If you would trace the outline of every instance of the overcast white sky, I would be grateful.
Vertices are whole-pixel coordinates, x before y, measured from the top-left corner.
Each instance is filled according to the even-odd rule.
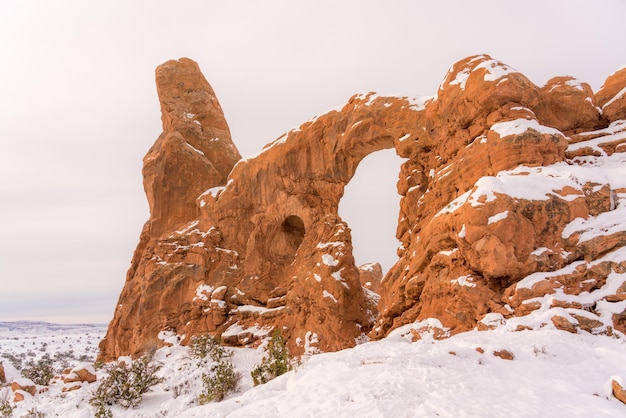
[[[626,64],[626,2],[622,0],[584,1],[563,0],[489,1],[237,1],[1,0],[0,13],[0,320],[35,319],[64,322],[109,322],[142,226],[148,215],[141,174],[142,158],[162,130],[153,69],[166,60],[186,56],[196,60],[219,97],[236,143],[243,156],[258,152],[263,145],[304,121],[346,102],[353,93],[374,92],[415,96],[433,95],[450,66],[458,59],[484,52],[514,67],[540,86],[554,75],[572,75],[590,83],[596,91],[609,74]],[[366,158],[348,189],[340,211],[353,229],[357,262],[381,261],[386,269],[394,262],[397,243],[394,237],[397,214],[396,179],[400,160],[389,151]]]

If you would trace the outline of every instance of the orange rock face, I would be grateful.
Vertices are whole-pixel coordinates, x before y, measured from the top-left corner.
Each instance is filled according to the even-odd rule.
[[[396,145],[400,155],[409,160],[402,166],[398,190],[402,196],[400,220],[397,233],[402,245],[399,251],[400,260],[386,275],[382,284],[379,321],[372,335],[379,338],[398,326],[431,317],[437,318],[454,333],[472,329],[488,314],[498,313],[504,317],[523,316],[548,303],[535,299],[553,293],[576,295],[601,289],[609,276],[623,273],[624,226],[610,220],[625,182],[619,180],[623,160],[616,159],[615,177],[596,175],[593,156],[611,155],[626,143],[621,123],[609,123],[595,105],[597,101],[588,85],[567,77],[554,78],[541,90],[510,67],[484,56],[472,57],[455,64],[444,80],[435,99],[427,103],[418,120],[423,129],[416,138],[410,138]],[[555,325],[600,332],[610,332],[608,323],[595,318],[594,306],[570,308]],[[584,222],[604,218],[613,226],[611,232],[588,237],[591,227]],[[599,255],[614,254],[603,261]],[[539,272],[562,272],[553,275]]]
[[[597,175],[593,158],[626,152],[626,123],[619,121],[620,92],[626,83],[620,72],[610,78],[596,97],[588,85],[565,76],[553,79],[541,89],[507,65],[483,55],[460,60],[447,74],[436,96],[425,102],[371,94],[353,96],[341,111],[333,111],[309,121],[267,145],[260,154],[241,161],[214,93],[192,60],[169,61],[156,70],[164,131],[144,159],[144,184],[151,210],[109,330],[100,347],[102,360],[137,353],[179,334],[186,344],[191,336],[208,332],[235,346],[254,344],[280,326],[293,354],[336,350],[352,346],[366,332],[377,339],[401,325],[436,317],[451,334],[474,328],[488,313],[503,318],[525,315],[549,303],[538,298],[561,291],[576,296],[599,289],[623,272],[624,227],[611,222],[613,212],[622,207],[626,186],[619,175],[620,159],[606,160],[612,175]],[[399,260],[384,277],[375,264],[355,267],[349,226],[337,214],[338,204],[360,161],[371,152],[393,147],[406,160],[399,170],[398,191],[402,197],[397,231]],[[576,329],[608,333],[606,318],[582,303],[558,306],[565,321]],[[613,285],[601,294],[608,303],[620,303],[624,290]],[[612,309],[614,329],[623,328],[623,314]],[[608,232],[594,235],[588,232],[603,222]]]
[[[623,67],[607,78],[607,79],[601,88],[596,94],[598,106],[602,109],[603,113],[608,120],[612,122],[626,119],[626,67]]]
[[[125,354],[137,354],[150,345],[161,344],[158,338],[161,331],[190,336],[208,332],[219,335],[229,344],[252,344],[276,327],[282,327],[292,353],[298,354],[308,350],[330,351],[353,346],[356,339],[369,331],[376,316],[376,298],[360,284],[361,273],[354,263],[350,230],[337,214],[339,201],[359,162],[370,153],[393,146],[396,139],[409,134],[417,112],[407,99],[371,96],[354,96],[342,110],[328,113],[289,132],[270,144],[257,156],[235,163],[238,158],[216,99],[194,63],[189,60],[166,63],[157,69],[157,82],[163,115],[164,131],[144,160],[144,182],[152,215],[145,227],[114,316],[106,337],[101,344],[101,358],[112,359]],[[187,108],[187,102],[196,103],[196,97],[209,99],[197,101],[205,107]],[[193,94],[185,96],[190,88]]]

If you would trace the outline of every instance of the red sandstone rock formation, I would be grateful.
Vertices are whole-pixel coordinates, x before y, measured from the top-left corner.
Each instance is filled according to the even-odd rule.
[[[626,68],[625,66],[611,75],[607,79],[601,88],[596,94],[598,106],[601,108],[604,115],[610,122],[626,119]]]
[[[402,242],[399,261],[384,278],[380,306],[381,315],[373,336],[378,337],[401,325],[431,317],[438,318],[453,334],[474,328],[484,316],[493,312],[503,316],[524,315],[545,305],[545,301],[527,302],[532,299],[559,291],[572,295],[601,288],[609,276],[623,272],[626,255],[616,251],[626,244],[624,228],[612,224],[610,212],[615,210],[625,184],[619,174],[624,160],[617,160],[612,176],[599,174],[590,156],[609,155],[623,148],[626,136],[614,134],[625,129],[618,122],[609,127],[589,87],[568,77],[554,78],[541,90],[515,70],[486,56],[471,57],[454,65],[444,80],[435,99],[427,103],[417,122],[424,128],[417,137],[401,141],[396,146],[400,155],[408,159],[401,169],[399,191],[402,196],[398,237]],[[610,332],[610,325],[593,315],[595,307],[590,304],[584,309],[571,306],[566,313],[573,327],[600,332]],[[612,231],[587,238],[589,227],[584,223],[605,217]],[[610,96],[622,87],[607,82],[611,89]],[[615,315],[613,327],[620,327]],[[554,127],[568,131],[569,137]],[[603,128],[592,133],[580,132]]]
[[[624,298],[624,285],[614,286],[624,268],[626,238],[623,226],[610,215],[625,204],[626,185],[619,175],[624,159],[606,160],[607,176],[594,171],[595,157],[609,157],[626,151],[626,123],[621,122],[626,74],[622,70],[610,77],[596,97],[588,85],[567,77],[554,78],[541,89],[513,69],[485,55],[464,59],[453,66],[435,96],[424,103],[372,94],[355,96],[339,111],[332,111],[304,124],[267,145],[259,155],[240,161],[215,95],[192,60],[171,61],[156,69],[164,131],[144,160],[144,183],[151,210],[106,338],[101,342],[101,359],[111,359],[157,345],[172,334],[190,336],[207,332],[220,336],[228,344],[253,344],[281,326],[292,353],[336,350],[350,346],[377,321],[372,337],[381,337],[398,326],[429,318],[439,318],[448,335],[485,324],[486,315],[522,316],[535,309],[551,307],[538,298],[551,293],[575,295],[600,289],[594,294],[613,306]],[[381,281],[376,273],[355,267],[349,228],[337,214],[338,203],[359,162],[370,153],[393,146],[406,161],[400,169],[398,191],[402,196],[397,235],[402,244],[397,263]],[[624,331],[625,313],[569,303],[552,322],[574,331],[611,332],[611,327]],[[374,303],[378,298],[370,289],[381,292],[378,318]],[[595,228],[606,229],[605,233],[589,234]],[[609,326],[605,312],[614,312]]]
[[[282,327],[292,352],[298,354],[307,349],[328,351],[353,346],[357,338],[370,330],[376,315],[376,306],[370,292],[362,288],[352,254],[350,230],[337,214],[339,200],[362,158],[380,149],[393,147],[395,140],[408,134],[416,111],[407,99],[355,95],[341,111],[334,111],[306,123],[271,143],[257,156],[234,163],[238,158],[216,99],[195,64],[189,60],[167,63],[157,69],[157,82],[163,115],[164,131],[144,160],[144,182],[152,214],[145,227],[114,316],[106,337],[101,344],[101,358],[111,359],[124,354],[137,354],[150,345],[159,344],[159,332],[165,331],[188,336],[208,332],[219,335],[229,344],[249,344],[268,334],[275,327]],[[213,168],[225,160],[222,171]]]

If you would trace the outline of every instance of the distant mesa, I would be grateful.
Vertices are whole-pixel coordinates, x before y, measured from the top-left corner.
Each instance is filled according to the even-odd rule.
[[[166,62],[155,70],[164,130],[144,159],[143,177],[150,211],[105,339],[101,343],[101,360],[111,360],[123,355],[138,355],[148,347],[165,344],[167,334],[184,336],[183,344],[193,335],[211,333],[230,345],[255,345],[280,326],[293,354],[338,350],[353,346],[365,336],[381,338],[400,326],[435,317],[450,335],[482,326],[488,329],[494,318],[522,317],[539,308],[564,318],[544,324],[577,332],[603,333],[626,332],[626,314],[617,308],[626,297],[623,274],[626,270],[626,182],[624,174],[626,143],[626,71],[614,73],[596,94],[589,85],[570,77],[556,77],[540,88],[516,70],[484,54],[463,59],[452,66],[434,97],[422,102],[405,97],[383,97],[372,93],[352,96],[341,110],[334,110],[305,123],[268,144],[256,157],[241,159],[216,96],[195,62],[187,58]],[[401,196],[396,234],[401,243],[396,264],[384,275],[378,264],[355,266],[349,226],[338,216],[338,204],[360,161],[369,154],[392,147],[405,161],[399,168],[398,192]]]

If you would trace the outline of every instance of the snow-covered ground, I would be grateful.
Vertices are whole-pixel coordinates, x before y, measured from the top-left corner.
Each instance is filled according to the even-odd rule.
[[[98,344],[105,334],[107,325],[103,324],[55,324],[44,322],[22,321],[14,322],[0,322],[0,362],[8,362],[16,367],[20,368],[30,361],[36,362],[46,355],[51,359],[55,369],[61,370],[82,361],[94,362],[98,353]]]
[[[408,417],[625,417],[626,407],[611,395],[611,379],[626,381],[626,343],[622,335],[612,337],[560,331],[549,325],[533,330],[514,332],[514,324],[505,322],[494,330],[466,332],[443,340],[434,340],[428,331],[415,343],[410,329],[419,329],[423,324],[412,324],[396,330],[385,340],[366,343],[340,352],[320,354],[304,359],[296,369],[264,385],[253,387],[249,371],[262,360],[263,350],[234,348],[234,364],[243,377],[239,391],[221,402],[199,405],[196,398],[202,389],[201,376],[205,370],[190,356],[186,347],[175,346],[159,349],[154,358],[164,365],[158,374],[166,379],[146,395],[139,408],[126,410],[116,406],[112,408],[115,417]],[[75,356],[92,355],[105,330],[103,326],[80,326],[56,329],[40,325],[35,333],[26,322],[16,326],[0,323],[0,353],[10,352],[14,356],[32,352],[37,356],[45,342],[48,353],[73,351]],[[92,417],[94,411],[87,401],[97,386],[98,381],[73,392],[61,393],[61,383],[51,384],[49,391],[14,405],[14,417],[21,417],[34,408],[50,417]],[[513,360],[505,360],[493,354],[505,349],[514,356]],[[101,370],[97,372],[101,380],[105,373]],[[437,325],[437,320],[430,320],[429,325]]]

